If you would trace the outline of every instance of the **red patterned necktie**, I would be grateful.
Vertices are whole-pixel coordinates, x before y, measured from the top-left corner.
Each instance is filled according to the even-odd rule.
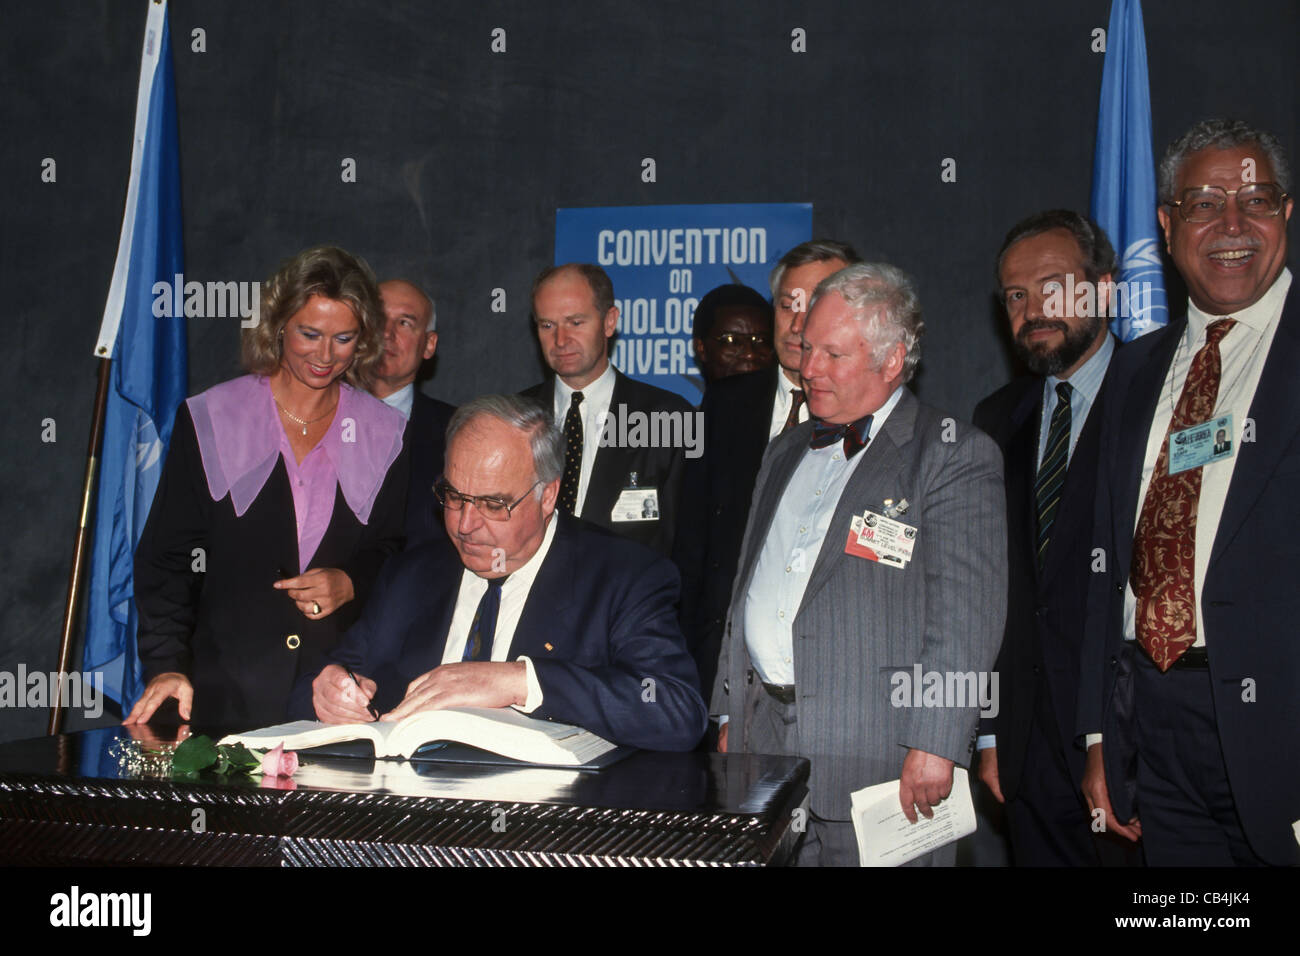
[[[791,408],[781,432],[783,434],[799,424],[800,412],[802,406],[805,400],[805,393],[803,389],[795,388],[791,388]]]
[[[1219,344],[1236,323],[1234,319],[1217,319],[1207,326],[1206,343],[1195,355],[1165,437],[1145,497],[1135,536],[1130,583],[1137,601],[1135,628],[1137,640],[1163,673],[1196,641],[1195,558],[1197,512],[1203,467],[1190,468],[1173,475],[1168,474],[1169,435],[1213,418],[1221,376]]]

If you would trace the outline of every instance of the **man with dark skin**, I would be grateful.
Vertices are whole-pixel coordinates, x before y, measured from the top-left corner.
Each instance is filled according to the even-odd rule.
[[[774,360],[772,307],[760,294],[747,286],[732,284],[716,287],[702,298],[694,313],[693,345],[697,361],[707,382],[711,383],[730,376],[769,368]]]

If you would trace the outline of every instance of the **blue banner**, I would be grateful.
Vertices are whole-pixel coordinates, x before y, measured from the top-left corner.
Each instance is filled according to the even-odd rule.
[[[727,204],[557,209],[555,263],[588,262],[602,266],[611,278],[620,312],[611,358],[616,367],[629,376],[679,394],[694,405],[700,402],[704,386],[691,343],[694,311],[699,300],[714,287],[730,283],[748,284],[770,300],[769,274],[776,261],[792,247],[811,238],[812,206],[807,203],[783,204]]]
[[[155,282],[171,282],[183,269],[180,174],[175,92],[166,4],[150,3],[138,94],[131,174],[119,246],[96,354],[113,360],[99,475],[87,609],[83,672],[103,671],[105,693],[129,709],[143,690],[136,641],[136,611],[133,588],[133,554],[152,502],[171,435],[176,409],[188,390],[185,318],[154,318]]]
[[[1113,0],[1108,29],[1098,116],[1091,198],[1091,216],[1107,233],[1120,259],[1111,328],[1121,341],[1128,341],[1169,322],[1160,252],[1160,233],[1156,217],[1158,199],[1152,144],[1150,103],[1143,19],[1139,0]]]

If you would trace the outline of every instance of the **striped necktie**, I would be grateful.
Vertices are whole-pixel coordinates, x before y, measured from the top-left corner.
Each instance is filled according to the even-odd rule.
[[[1037,561],[1040,571],[1043,566],[1068,467],[1070,439],[1072,420],[1071,404],[1072,388],[1067,382],[1059,382],[1056,387],[1058,401],[1051,417],[1047,441],[1034,484],[1037,522]]]

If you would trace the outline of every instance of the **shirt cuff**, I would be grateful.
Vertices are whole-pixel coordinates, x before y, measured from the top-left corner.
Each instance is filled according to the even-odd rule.
[[[1102,741],[1102,734],[1098,733],[1090,733],[1085,735],[1085,750],[1095,744],[1100,744]]]
[[[996,747],[996,736],[993,734],[980,735],[977,739],[976,744],[976,750],[984,750]]]
[[[527,693],[526,702],[522,705],[511,705],[518,711],[526,714],[530,714],[542,705],[543,699],[543,694],[535,672],[535,668],[530,658],[526,656],[520,656],[517,660],[525,663],[526,671]]]
[[[728,723],[729,719],[729,715],[720,715],[717,719],[720,728]]]

